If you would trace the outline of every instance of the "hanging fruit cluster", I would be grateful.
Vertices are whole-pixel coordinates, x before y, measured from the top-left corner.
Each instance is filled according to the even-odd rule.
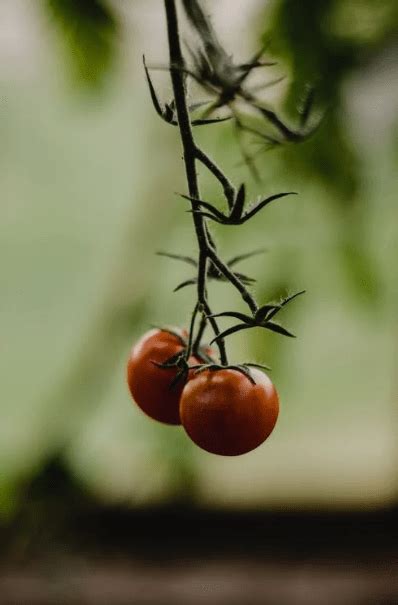
[[[173,100],[161,105],[144,59],[144,67],[151,97],[156,112],[167,123],[178,127],[183,150],[188,192],[184,197],[190,204],[198,247],[198,258],[166,253],[159,253],[195,267],[195,276],[179,284],[175,290],[191,285],[196,285],[197,297],[188,329],[155,329],[145,334],[133,348],[127,364],[127,380],[133,400],[151,418],[172,425],[182,424],[187,434],[197,445],[211,453],[229,456],[244,454],[259,446],[271,433],[277,421],[279,410],[278,394],[271,380],[264,372],[267,367],[249,363],[229,365],[224,338],[236,332],[258,327],[292,338],[292,333],[275,320],[276,315],[289,303],[304,292],[298,292],[277,302],[258,303],[249,289],[254,279],[235,270],[236,265],[259,251],[238,255],[226,261],[221,258],[210,230],[211,221],[227,226],[240,225],[252,219],[272,202],[295,193],[285,192],[270,195],[247,206],[245,184],[236,188],[219,166],[197,144],[193,135],[193,127],[212,124],[229,119],[235,127],[243,157],[253,175],[257,175],[255,163],[246,151],[241,137],[247,133],[260,139],[267,146],[279,145],[286,141],[298,142],[315,130],[307,125],[314,96],[310,88],[301,109],[298,129],[292,129],[272,110],[259,99],[249,85],[251,71],[273,64],[262,60],[264,48],[245,64],[235,64],[220,43],[198,0],[182,0],[184,11],[200,42],[197,48],[190,50],[190,64],[182,54],[176,0],[164,0],[166,15],[170,59],[169,68],[173,89]],[[230,310],[213,314],[208,297],[208,280],[228,281],[239,293],[249,309],[247,314]],[[226,210],[221,210],[210,202],[201,199],[196,164],[205,166],[221,186],[225,199]],[[210,101],[190,104],[188,100],[189,80],[195,80],[211,97]],[[261,130],[248,124],[241,106],[260,118]],[[217,324],[219,317],[232,318],[236,323],[222,332]],[[202,344],[207,327],[214,332],[210,345]],[[225,117],[215,117],[216,110],[229,112]],[[215,343],[217,352],[210,346]]]

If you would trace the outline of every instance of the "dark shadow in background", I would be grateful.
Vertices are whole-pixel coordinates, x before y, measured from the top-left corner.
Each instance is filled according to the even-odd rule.
[[[201,510],[183,501],[172,506],[138,510],[101,506],[73,483],[58,461],[54,461],[28,489],[24,503],[13,523],[1,531],[0,586],[0,604],[25,603],[117,603],[218,603],[365,603],[398,603],[398,551],[397,532],[398,508],[364,512],[322,512],[318,511],[276,512],[233,512]]]

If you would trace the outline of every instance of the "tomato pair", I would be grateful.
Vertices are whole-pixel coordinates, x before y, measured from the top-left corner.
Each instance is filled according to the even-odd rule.
[[[176,330],[175,333],[155,329],[144,335],[132,350],[127,367],[127,380],[132,397],[140,408],[153,419],[169,424],[182,424],[188,435],[197,445],[211,453],[228,456],[244,454],[259,446],[271,433],[276,423],[279,410],[278,394],[270,379],[262,372],[257,369],[250,369],[255,384],[239,371],[227,368],[215,371],[205,370],[198,373],[190,371],[186,382],[182,381],[170,386],[177,373],[176,367],[164,368],[158,366],[182,352],[185,346],[186,332]],[[189,360],[189,365],[196,365],[202,362],[193,355]]]

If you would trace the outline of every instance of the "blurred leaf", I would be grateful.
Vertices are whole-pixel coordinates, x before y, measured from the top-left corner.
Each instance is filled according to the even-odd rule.
[[[284,69],[290,72],[292,79],[284,104],[284,109],[294,125],[299,121],[299,109],[309,85],[315,89],[315,112],[326,111],[327,115],[323,125],[311,139],[302,144],[286,146],[282,151],[284,161],[299,169],[306,178],[317,178],[338,194],[336,201],[350,202],[358,186],[360,165],[347,134],[342,96],[343,85],[355,69],[374,58],[385,47],[389,44],[398,21],[396,0],[384,0],[377,2],[370,0],[358,0],[348,3],[342,0],[307,0],[304,10],[303,4],[294,0],[276,0],[266,12],[266,25],[263,37],[264,41],[270,40],[270,53],[281,60]]]
[[[294,111],[308,84],[315,86],[320,101],[330,103],[339,97],[341,83],[354,69],[370,59],[390,42],[398,23],[398,6],[395,0],[382,0],[378,3],[371,0],[357,0],[348,3],[342,0],[307,0],[304,11],[302,3],[291,0],[278,0],[271,4],[271,12],[267,12],[267,18],[264,39],[271,39],[270,50],[272,54],[280,57],[288,67],[294,78],[290,89],[287,107]]]
[[[372,310],[376,304],[380,304],[380,298],[382,287],[375,260],[372,254],[367,247],[367,236],[362,233],[363,229],[354,227],[349,221],[346,227],[346,233],[339,249],[342,261],[341,266],[344,272],[347,290],[352,296],[356,298],[358,303],[369,306]]]
[[[44,0],[47,9],[52,17],[62,39],[69,58],[74,76],[81,82],[91,87],[97,87],[102,84],[113,63],[118,35],[118,28],[114,15],[103,0],[81,0],[77,1],[65,0]]]
[[[9,479],[2,477],[0,483],[0,529],[4,523],[5,526],[11,519],[17,507],[17,492],[18,490],[17,485],[17,481],[14,482]]]
[[[363,302],[373,302],[377,297],[379,286],[369,253],[363,243],[366,239],[360,220],[352,233],[352,212],[358,211],[358,220],[362,212],[361,208],[355,208],[365,167],[360,151],[351,140],[344,97],[344,86],[353,73],[378,58],[379,54],[392,43],[398,22],[398,3],[394,0],[353,0],[349,2],[342,0],[308,0],[305,4],[291,0],[275,0],[266,11],[266,24],[263,40],[270,39],[270,53],[281,61],[283,68],[291,77],[290,85],[283,103],[283,109],[293,126],[299,123],[299,110],[309,86],[314,88],[314,113],[325,112],[325,116],[319,128],[313,136],[299,144],[282,146],[277,152],[279,164],[296,179],[301,177],[312,183],[318,181],[329,194],[326,198],[344,213],[344,219],[348,233],[347,244],[342,247],[341,262],[352,292]]]
[[[297,180],[301,177],[312,182],[317,181],[328,190],[334,203],[344,208],[349,208],[358,190],[361,174],[361,164],[352,144],[348,137],[342,108],[332,108],[324,117],[320,127],[312,137],[299,144],[282,145],[276,152],[279,156],[282,166],[288,165]]]
[[[334,4],[329,23],[330,30],[336,36],[343,39],[347,39],[360,45],[378,45],[384,41],[390,34],[394,35],[398,21],[398,5],[396,0],[379,0],[376,2],[373,0],[353,0],[349,3],[344,0],[338,0]]]

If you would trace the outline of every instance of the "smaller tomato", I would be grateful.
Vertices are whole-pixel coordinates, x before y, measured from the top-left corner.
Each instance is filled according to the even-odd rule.
[[[184,384],[183,379],[172,387],[170,386],[177,373],[177,368],[159,368],[155,363],[162,364],[182,351],[185,345],[184,341],[187,337],[187,332],[175,329],[175,335],[163,330],[155,329],[145,333],[132,350],[127,365],[127,381],[132,397],[139,407],[150,417],[161,422],[174,425],[180,424],[179,403]],[[189,361],[191,365],[201,363],[192,356]]]
[[[277,392],[269,377],[257,369],[250,370],[256,384],[252,383],[245,375],[233,369],[224,369],[216,371],[205,370],[193,377],[185,386],[182,393],[180,404],[181,421],[188,435],[200,447],[211,453],[227,456],[241,455],[254,449],[264,442],[271,433],[277,421],[279,410],[279,401]]]

